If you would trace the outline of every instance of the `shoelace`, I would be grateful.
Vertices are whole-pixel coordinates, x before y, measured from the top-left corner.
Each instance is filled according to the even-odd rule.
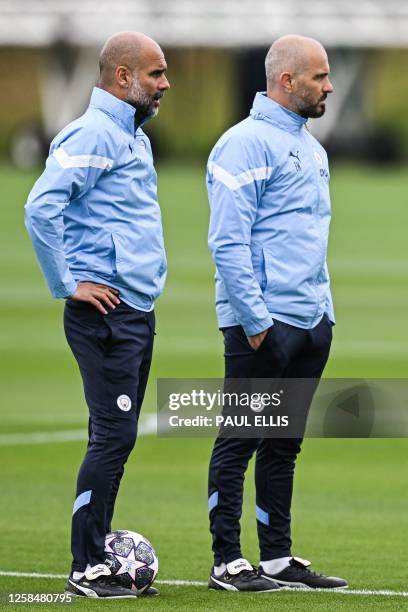
[[[325,576],[317,572],[315,572],[307,568],[300,564],[299,565],[296,561],[290,565],[285,569],[290,569],[295,572],[294,579],[298,578],[300,579],[305,576],[311,577],[311,576],[319,578]],[[262,568],[258,568],[257,572],[259,576],[262,576],[263,572]]]
[[[99,586],[105,587],[109,587],[113,585],[116,586],[123,586],[113,579],[115,577],[111,576],[100,576],[92,580],[87,580],[87,581],[91,587],[92,585],[93,584]]]
[[[295,561],[291,563],[290,567],[297,572],[297,576],[301,577],[306,575],[307,576],[320,577],[324,577],[323,575],[308,568],[302,565]]]
[[[252,566],[252,570],[243,570],[238,574],[232,575],[227,572],[226,573],[225,577],[227,580],[231,580],[234,576],[238,576],[238,575],[246,581],[248,581],[252,579],[253,578],[258,578],[259,576],[259,571],[257,567]]]

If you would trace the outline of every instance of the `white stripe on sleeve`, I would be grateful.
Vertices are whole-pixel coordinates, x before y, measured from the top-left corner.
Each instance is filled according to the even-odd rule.
[[[236,190],[255,181],[269,179],[272,173],[273,167],[259,167],[250,169],[237,175],[233,175],[220,166],[213,162],[209,162],[208,167],[210,172],[216,180],[218,180],[231,190]]]
[[[66,152],[62,147],[58,147],[53,153],[54,158],[56,159],[62,168],[89,167],[104,169],[110,170],[113,164],[113,160],[109,158],[97,155],[76,155],[72,156],[66,153]]]

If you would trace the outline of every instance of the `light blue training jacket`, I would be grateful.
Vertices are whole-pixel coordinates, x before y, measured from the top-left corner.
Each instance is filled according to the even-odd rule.
[[[84,115],[67,126],[52,141],[45,169],[29,195],[25,210],[26,225],[35,248],[43,272],[54,297],[64,298],[74,294],[78,281],[93,281],[111,286],[119,290],[121,299],[130,306],[146,311],[151,310],[164,285],[167,267],[163,241],[161,214],[157,199],[157,179],[149,140],[140,127],[135,130],[135,108],[100,88],[94,87],[89,106]]]
[[[272,326],[274,318],[297,327],[309,329],[317,325],[326,312],[334,324],[334,317],[326,258],[330,218],[329,171],[326,152],[306,128],[305,119],[283,107],[262,93],[257,93],[249,117],[227,131],[219,140],[210,154],[207,176],[207,186],[211,210],[209,236],[209,247],[216,264],[216,306],[219,328],[241,324],[248,336],[256,334]]]

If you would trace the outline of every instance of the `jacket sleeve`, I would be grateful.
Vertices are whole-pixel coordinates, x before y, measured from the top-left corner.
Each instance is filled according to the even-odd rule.
[[[29,195],[25,208],[25,223],[34,247],[41,268],[53,296],[57,298],[69,297],[75,292],[77,284],[69,268],[64,250],[63,227],[63,212],[71,201],[86,194],[96,183],[102,173],[110,170],[114,161],[105,155],[96,130],[79,128],[64,135],[57,136],[52,143],[44,172],[38,179]]]
[[[329,287],[328,292],[326,298],[325,308],[325,312],[328,316],[330,321],[331,321],[332,325],[335,325],[335,319],[333,303],[331,292],[330,288]]]
[[[235,135],[228,137],[216,146],[212,153],[208,164],[207,181],[210,209],[209,247],[226,290],[230,305],[236,318],[243,327],[246,334],[251,336],[261,332],[273,325],[273,320],[267,309],[259,283],[254,273],[250,248],[252,227],[255,221],[259,202],[265,187],[266,180],[270,177],[272,169],[266,165],[264,156],[251,141],[245,141]]]

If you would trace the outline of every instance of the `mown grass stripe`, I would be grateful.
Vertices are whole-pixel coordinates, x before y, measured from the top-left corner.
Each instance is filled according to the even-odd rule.
[[[87,440],[88,436],[87,430],[83,429],[74,429],[70,430],[52,431],[19,433],[0,434],[0,446],[5,446],[38,444],[57,443]],[[138,436],[149,435],[156,433],[157,427],[157,420],[155,414],[150,414],[143,418],[138,427]]]
[[[323,593],[350,595],[375,596],[389,596],[408,597],[408,591],[377,590],[369,589],[347,589],[343,590],[317,589],[290,589],[289,587],[281,590],[289,591],[293,590],[294,592]],[[32,573],[26,572],[4,571],[0,570],[0,576],[9,577],[34,578],[51,579],[66,579],[66,574]],[[159,580],[154,581],[158,584],[176,586],[207,586],[208,582],[178,579],[170,580]]]

